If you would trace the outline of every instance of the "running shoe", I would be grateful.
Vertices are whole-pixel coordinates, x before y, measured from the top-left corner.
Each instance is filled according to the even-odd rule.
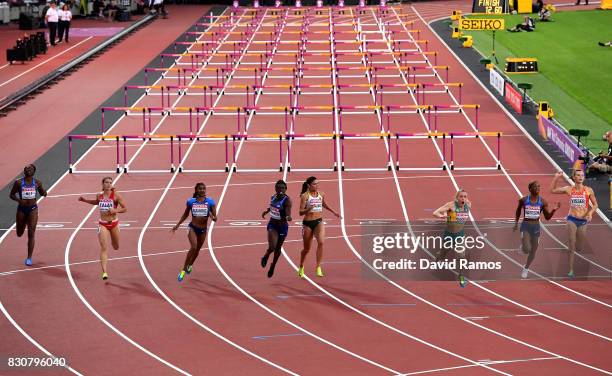
[[[574,273],[573,271],[569,271],[567,276],[569,277],[567,278],[573,279],[574,277]]]
[[[191,265],[187,267],[185,271],[187,275],[188,274],[189,275],[192,271],[192,265]]]
[[[25,261],[25,265],[28,266],[32,266],[32,259],[30,258],[26,258]]]
[[[264,255],[261,259],[261,267],[264,268],[266,267],[268,261],[269,255],[270,254],[268,254]]]
[[[299,268],[298,273],[298,277],[303,278],[305,278],[304,268],[303,266]]]
[[[178,282],[182,282],[186,274],[185,270],[181,270],[181,271],[178,276]]]
[[[271,278],[274,274],[274,268],[270,268],[267,274],[268,278]]]
[[[464,288],[467,284],[468,282],[466,278],[462,275],[459,275],[459,283],[460,287]]]
[[[324,275],[320,266],[316,268],[316,275],[319,277],[324,277]]]
[[[525,268],[523,268],[523,270],[521,274],[521,276],[524,280],[525,279],[528,277],[528,273],[529,269]]]
[[[105,272],[103,272],[101,278],[103,280],[108,280],[109,277],[107,273]]]

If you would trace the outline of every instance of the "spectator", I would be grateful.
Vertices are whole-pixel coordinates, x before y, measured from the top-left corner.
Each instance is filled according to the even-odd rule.
[[[104,13],[108,18],[108,22],[112,22],[115,20],[118,9],[119,9],[114,0],[111,0],[106,6],[104,9]]]
[[[104,4],[102,0],[94,0],[93,5],[93,11],[94,17],[98,18],[102,18],[103,16],[102,11],[103,13],[103,10]]]
[[[506,29],[509,31],[512,32],[519,32],[523,30],[526,31],[531,32],[535,30],[535,22],[533,18],[526,16],[524,18],[524,22],[520,24],[517,24],[514,28],[510,29]]]
[[[56,8],[56,3],[51,1],[50,6],[45,15],[45,21],[49,29],[49,41],[52,46],[56,45],[55,38],[56,40],[57,27],[59,18],[59,14]]]
[[[69,43],[69,30],[72,17],[72,14],[67,4],[64,4],[59,12],[59,42],[61,42],[65,34],[65,39],[66,43]]]
[[[535,13],[539,13],[543,8],[544,10],[544,5],[543,0],[537,0],[535,5],[533,9],[534,14]]]
[[[600,152],[598,156],[594,159],[594,163],[588,167],[588,171],[594,171],[592,170],[598,171],[602,173],[612,173],[612,131],[608,131],[603,137],[608,143],[608,149],[607,154]]]
[[[551,21],[551,12],[550,7],[546,6],[544,6],[538,11],[539,19],[540,21],[545,22]]]

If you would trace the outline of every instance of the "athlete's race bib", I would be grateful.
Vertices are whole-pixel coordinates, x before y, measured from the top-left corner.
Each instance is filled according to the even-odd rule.
[[[456,212],[456,218],[458,223],[463,223],[469,220],[469,213],[467,212]]]
[[[271,206],[270,209],[270,214],[271,218],[279,220],[281,219],[280,211],[279,208],[278,208]]]
[[[540,215],[540,207],[538,206],[526,205],[525,208],[525,218],[528,219],[539,219]]]
[[[204,217],[208,216],[208,204],[206,203],[197,203],[197,202],[192,205],[192,216],[197,217]]]
[[[109,199],[101,199],[98,204],[100,212],[104,212],[103,213],[107,212],[112,208],[114,207],[114,203],[113,200]]]
[[[25,200],[34,199],[36,198],[36,187],[22,187],[21,197]]]
[[[570,204],[572,207],[579,208],[586,208],[587,204],[587,201],[585,196],[581,194],[579,195],[572,195],[570,198]]]

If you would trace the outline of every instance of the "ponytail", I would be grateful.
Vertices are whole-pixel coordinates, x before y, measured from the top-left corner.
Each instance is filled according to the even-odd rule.
[[[308,178],[303,182],[302,187],[301,194],[303,194],[307,192],[309,188],[309,186],[315,179],[316,181],[316,177],[312,176]]]

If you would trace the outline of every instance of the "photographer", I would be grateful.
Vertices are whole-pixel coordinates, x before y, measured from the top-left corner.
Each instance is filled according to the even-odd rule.
[[[607,154],[600,152],[598,156],[594,158],[594,163],[587,168],[589,172],[594,170],[603,173],[612,173],[612,131],[608,131],[603,137],[608,143],[608,149]]]

